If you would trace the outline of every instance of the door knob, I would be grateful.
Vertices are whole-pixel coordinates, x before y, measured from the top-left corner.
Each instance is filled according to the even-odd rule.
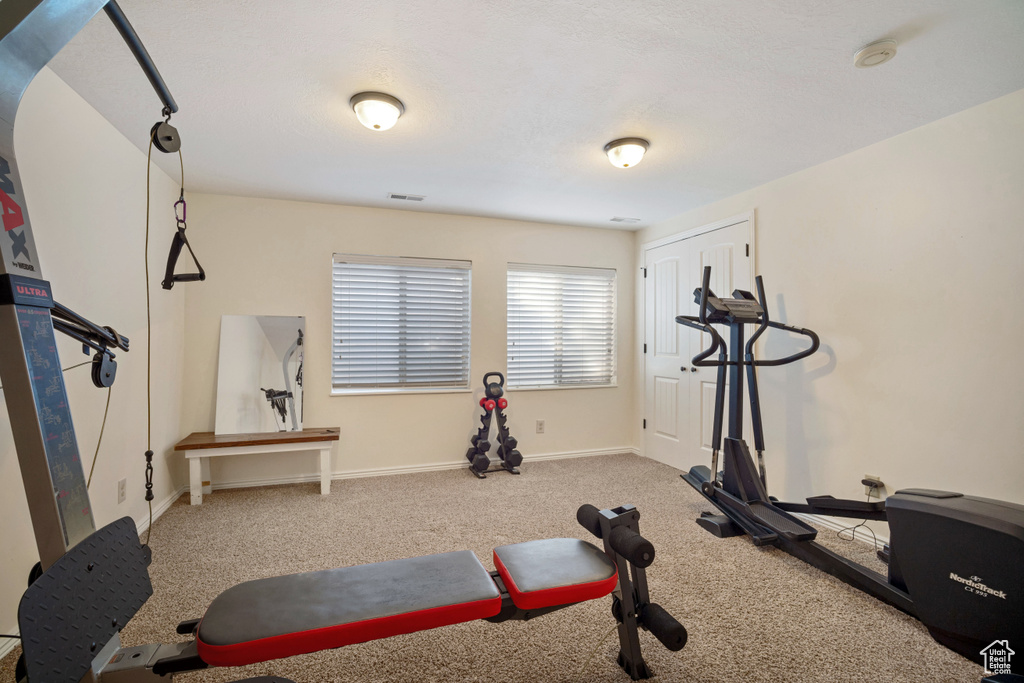
[[[682,366],[681,369],[681,371],[685,373],[687,370],[688,369],[684,366]]]
[[[697,372],[698,370],[698,368],[696,367],[691,367],[690,371],[693,372]]]

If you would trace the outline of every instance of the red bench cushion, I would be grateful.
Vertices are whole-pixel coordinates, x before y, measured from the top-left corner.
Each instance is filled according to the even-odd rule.
[[[501,610],[501,596],[493,580],[471,550],[250,581],[230,588],[212,601],[197,631],[197,651],[204,661],[213,666],[239,666],[494,616]]]
[[[499,547],[494,550],[495,565],[515,605],[521,609],[533,609],[579,602],[599,598],[612,592],[616,588],[618,578],[615,565],[604,552],[587,542],[577,539],[562,538],[541,540]]]

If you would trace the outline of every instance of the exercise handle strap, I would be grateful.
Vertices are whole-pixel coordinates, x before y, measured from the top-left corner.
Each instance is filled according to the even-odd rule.
[[[162,287],[166,290],[170,290],[175,282],[186,282],[205,281],[206,275],[204,270],[194,253],[188,241],[186,234],[187,224],[186,225],[187,207],[182,193],[178,201],[174,203],[174,208],[177,225],[177,229],[172,241],[169,253]],[[174,274],[174,271],[183,246],[187,248],[199,272],[193,273]],[[178,215],[179,205],[181,209],[181,216]]]

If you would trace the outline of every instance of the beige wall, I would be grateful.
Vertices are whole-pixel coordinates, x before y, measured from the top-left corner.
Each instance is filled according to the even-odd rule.
[[[16,151],[44,277],[51,282],[55,299],[96,323],[111,326],[130,339],[131,352],[118,354],[118,373],[112,392],[109,415],[90,493],[97,527],[128,514],[142,525],[147,519],[144,484],[144,452],[146,448],[146,317],[143,267],[146,159],[144,155],[47,68],[36,78],[25,95],[16,124]],[[177,194],[175,183],[157,169],[153,175],[154,215],[150,264],[154,277],[153,312],[154,329],[153,426],[155,505],[159,506],[184,483],[179,469],[168,462],[169,451],[179,434],[184,298],[180,291],[165,293],[158,285],[174,224],[170,206]],[[0,548],[0,632],[15,632],[17,607],[30,569],[38,557],[5,403],[0,402]],[[91,385],[88,365],[64,374],[84,466],[91,466],[108,393]],[[58,334],[60,355],[64,368],[89,359],[78,345]],[[127,502],[117,505],[117,481],[127,477]]]
[[[197,194],[190,205],[192,242],[209,276],[204,284],[188,288],[186,302],[187,341],[183,431],[212,430],[214,422],[220,318],[223,314],[306,315],[304,426],[341,426],[342,438],[334,454],[333,469],[343,473],[463,462],[471,433],[478,425],[480,381],[486,371],[506,369],[506,267],[507,261],[616,268],[618,272],[618,387],[612,388],[512,392],[508,422],[525,456],[633,448],[632,412],[634,367],[633,356],[634,236],[630,233],[460,216]],[[468,259],[473,262],[471,375],[474,392],[355,396],[330,396],[331,266],[333,253]],[[211,470],[213,485],[285,479],[317,472],[318,461],[313,453],[286,457],[269,455],[213,460]],[[546,420],[546,434],[535,434],[536,419]]]
[[[880,475],[892,489],[908,486],[946,488],[1024,503],[1024,465],[1021,460],[1024,361],[1020,353],[1024,195],[1024,97],[1022,91],[678,217],[636,234],[469,217],[206,195],[190,195],[190,237],[210,277],[206,283],[179,285],[170,294],[159,288],[177,185],[160,171],[154,173],[154,226],[150,257],[154,310],[154,438],[157,504],[164,502],[185,482],[183,460],[169,449],[189,431],[213,429],[221,314],[305,315],[307,320],[305,417],[307,426],[336,425],[343,429],[332,467],[342,473],[460,463],[477,420],[480,376],[505,366],[505,266],[508,261],[607,267],[618,269],[618,388],[513,392],[509,421],[527,456],[635,448],[641,444],[642,388],[636,381],[642,330],[636,269],[644,242],[756,209],[757,270],[765,276],[776,318],[817,330],[823,341],[822,353],[800,364],[761,373],[773,491],[790,499],[815,492],[858,497],[863,474]],[[143,454],[145,447],[145,303],[142,268],[145,158],[50,71],[44,71],[27,92],[17,128],[18,155],[44,272],[62,303],[131,337],[132,353],[119,355],[119,372],[91,495],[98,525],[126,514],[144,523]],[[467,259],[473,260],[473,392],[331,397],[329,378],[331,253],[337,252]],[[25,575],[37,558],[8,421],[0,419],[0,517],[4,518],[0,564],[0,630],[12,630]],[[217,485],[289,479],[316,471],[315,455],[228,458],[212,469]],[[106,397],[81,367],[65,376],[85,464],[90,464]],[[74,344],[60,342],[65,366],[85,359]],[[116,505],[116,481],[128,478],[129,501]],[[777,338],[761,348],[784,353],[793,346]],[[534,434],[536,419],[546,419],[547,434]]]
[[[638,245],[754,209],[756,213],[756,271],[764,276],[774,318],[817,331],[823,348],[815,357],[785,368],[765,369],[760,373],[770,483],[776,495],[790,499],[822,493],[851,497],[864,495],[859,480],[866,474],[880,475],[890,492],[902,487],[938,488],[1024,503],[1024,418],[1024,355],[1019,344],[1024,333],[1024,91],[1020,91],[823,164],[666,221],[638,233]],[[760,344],[762,352],[782,355],[797,347],[781,335]]]

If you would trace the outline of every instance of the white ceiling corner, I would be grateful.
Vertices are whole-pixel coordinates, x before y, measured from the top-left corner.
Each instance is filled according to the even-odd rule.
[[[550,0],[351,3],[311,0],[271,3],[254,0],[119,0],[182,108],[171,120],[181,130],[189,189],[195,191],[532,220],[633,230],[849,152],[1024,87],[1024,4],[1018,0],[863,0],[856,2],[829,0],[635,0]],[[142,149],[161,108],[146,79],[102,12],[52,62],[54,71]],[[350,96],[364,90],[381,90],[402,99],[407,111],[394,129],[379,134],[363,128],[347,105]],[[601,150],[606,141],[625,136],[645,136],[652,145],[643,163],[629,171],[611,167]],[[866,44],[888,36],[900,41],[896,59],[874,69],[854,69],[853,52]],[[387,192],[427,195],[422,204],[388,200]],[[610,223],[613,216],[642,218],[639,224]],[[176,160],[162,158],[160,164],[176,178]]]

